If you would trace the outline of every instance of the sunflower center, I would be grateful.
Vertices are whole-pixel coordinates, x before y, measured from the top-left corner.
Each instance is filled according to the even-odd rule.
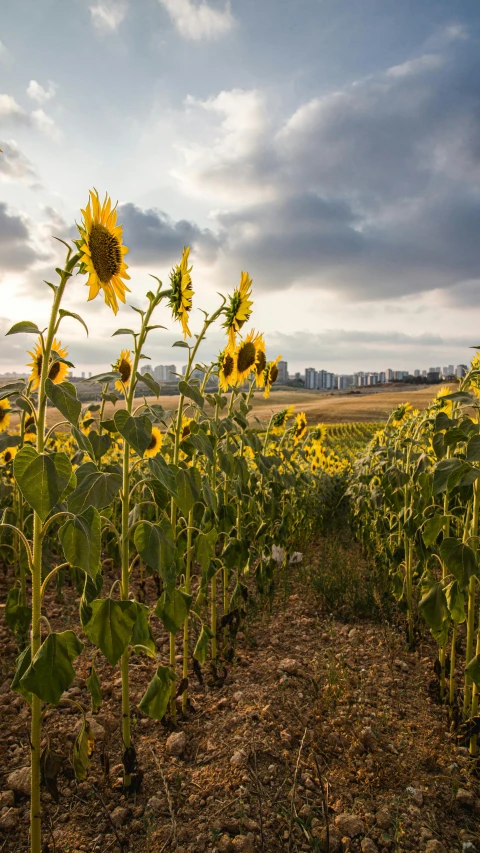
[[[12,454],[11,452],[7,450],[5,453],[4,458],[5,463],[6,463],[10,462],[12,458]]]
[[[60,371],[60,367],[61,363],[59,362],[54,362],[49,371],[49,378],[53,381],[55,381],[55,379],[58,375]]]
[[[273,364],[271,368],[270,373],[270,381],[272,384],[275,383],[278,377],[278,369],[277,365]]]
[[[226,353],[223,364],[223,371],[224,377],[228,379],[232,375],[234,367],[234,360],[232,356]]]
[[[147,450],[152,450],[156,447],[157,441],[157,436],[154,434],[153,433],[149,444]]]
[[[261,376],[261,375],[265,369],[266,365],[266,357],[265,353],[261,350],[257,351],[256,370],[257,376]]]
[[[237,365],[239,373],[243,373],[244,371],[248,370],[255,364],[256,354],[256,349],[254,344],[251,341],[243,343],[238,352]]]
[[[189,423],[183,426],[182,433],[182,440],[186,438],[190,433],[191,432]]]
[[[94,224],[91,229],[88,243],[91,255],[92,263],[101,283],[108,283],[112,278],[120,272],[122,262],[121,245],[119,240],[104,226],[100,224]]]
[[[7,414],[6,410],[1,407],[0,408],[0,423],[2,423],[5,418],[6,418]]]
[[[118,366],[118,371],[121,373],[122,381],[125,385],[130,380],[131,372],[131,365],[126,359],[122,359]]]

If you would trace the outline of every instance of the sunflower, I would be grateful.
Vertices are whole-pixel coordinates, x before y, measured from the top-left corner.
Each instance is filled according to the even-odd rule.
[[[188,268],[188,260],[190,251],[190,247],[184,247],[180,264],[175,266],[170,273],[170,279],[172,290],[171,296],[169,298],[169,303],[174,319],[180,321],[182,326],[184,338],[192,336],[188,326],[188,315],[192,307],[192,298],[194,293],[190,274],[192,267]]]
[[[444,397],[451,394],[451,389],[447,386],[443,386],[438,392],[435,399],[442,411],[449,417],[451,417],[453,410],[453,402],[450,400],[443,400]]]
[[[294,411],[294,406],[292,405],[287,408],[279,412],[273,416],[272,425],[273,423],[273,432],[277,434],[281,433],[287,422],[292,415]]]
[[[307,428],[307,419],[305,413],[300,413],[296,415],[294,427],[293,436],[295,446],[301,439],[305,435]]]
[[[312,440],[315,445],[320,445],[325,441],[327,433],[327,427],[323,424],[316,424],[318,425],[311,430],[310,436]]]
[[[228,343],[227,347],[232,353],[235,349],[236,341],[236,335],[247,321],[249,320],[253,303],[250,299],[252,280],[247,272],[242,271],[239,286],[229,298],[230,303],[226,311],[226,319],[223,325],[228,331]]]
[[[130,350],[122,350],[116,363],[112,365],[113,370],[118,372],[121,374],[121,378],[115,382],[115,388],[122,393],[128,388],[132,376],[133,364],[130,355]]]
[[[255,383],[257,388],[263,388],[265,383],[265,370],[267,365],[265,343],[263,335],[259,335],[258,340],[255,342],[257,354],[254,368],[255,376]]]
[[[0,432],[7,429],[9,425],[10,421],[10,407],[8,399],[0,400]]]
[[[92,428],[92,423],[93,419],[90,410],[87,410],[84,414],[81,423],[80,428],[81,432],[85,435],[89,434]]]
[[[40,383],[43,360],[43,350],[41,341],[39,338],[33,352],[28,351],[28,354],[32,357],[33,361],[27,365],[33,369],[28,380],[32,383],[32,390],[37,389]],[[49,368],[48,377],[53,383],[58,384],[62,382],[66,377],[68,373],[68,365],[61,361],[52,361]],[[67,350],[61,346],[61,342],[54,339],[52,345],[52,352],[56,353],[59,357],[65,359],[68,354]]]
[[[26,432],[24,435],[24,443],[30,443],[34,445],[36,445],[37,440],[37,436],[36,433],[30,432]]]
[[[11,447],[6,449],[2,455],[2,464],[6,465],[12,462],[18,451],[18,447]]]
[[[396,425],[400,425],[407,416],[411,411],[412,407],[410,403],[402,403],[394,410],[393,415],[393,423]]]
[[[106,194],[102,205],[97,190],[90,191],[90,198],[85,209],[81,211],[83,215],[83,224],[77,227],[82,239],[75,243],[82,254],[81,258],[80,273],[88,273],[89,301],[97,297],[99,290],[103,290],[105,303],[116,313],[118,312],[118,299],[125,304],[125,293],[130,291],[124,280],[130,280],[124,260],[124,255],[130,250],[122,244],[122,226],[116,224],[117,216],[116,206],[112,208],[111,198]]]
[[[144,455],[146,458],[150,458],[158,454],[161,448],[163,441],[163,437],[161,432],[157,427],[153,427],[152,430],[151,440],[150,443],[145,451]]]
[[[180,437],[181,442],[188,437],[191,433],[190,426],[194,418],[188,418],[182,415],[182,423]]]
[[[238,384],[242,384],[249,376],[255,366],[257,355],[257,344],[263,339],[261,334],[257,334],[252,329],[245,339],[239,345],[236,354],[236,376]]]
[[[278,377],[278,363],[283,356],[279,355],[276,360],[268,363],[265,368],[264,375],[264,387],[265,385],[264,397],[267,398],[269,397],[271,388],[276,381]]]
[[[218,367],[219,385],[221,390],[226,393],[230,387],[236,384],[236,356],[232,354],[227,350],[223,350],[218,357]]]

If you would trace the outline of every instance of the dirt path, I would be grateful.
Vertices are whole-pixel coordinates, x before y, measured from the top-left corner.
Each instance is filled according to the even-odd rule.
[[[167,755],[166,743],[170,733],[163,725],[139,715],[134,726],[135,745],[144,775],[140,793],[127,800],[119,788],[119,671],[99,661],[99,674],[107,696],[96,721],[97,746],[88,780],[74,782],[69,756],[79,714],[72,706],[48,712],[46,723],[54,748],[64,755],[58,804],[44,792],[45,834],[49,853],[106,853],[120,850],[119,842],[126,842],[125,851],[152,853],[174,850],[178,853],[326,851],[324,801],[328,801],[330,851],[427,851],[431,853],[472,853],[480,848],[478,791],[466,749],[458,748],[446,731],[444,711],[428,697],[434,647],[428,643],[415,654],[406,653],[403,638],[389,627],[367,622],[345,624],[324,612],[308,581],[297,576],[276,598],[272,616],[257,610],[238,637],[238,654],[222,687],[193,686],[193,708],[181,726],[186,740],[180,756]],[[2,742],[0,786],[3,826],[9,813],[12,830],[4,829],[0,849],[15,853],[27,851],[28,799],[23,793],[9,794],[8,774],[27,765],[29,712],[22,699],[8,690],[16,652],[11,637],[2,626],[3,683],[0,689]],[[164,661],[168,638],[160,634],[158,663],[132,658],[132,693],[137,702],[157,664]],[[51,621],[56,630],[63,630],[77,607],[74,591],[69,589],[64,606],[50,604]],[[90,704],[85,686],[86,656],[68,696],[86,707]],[[108,782],[104,777],[99,759],[103,750],[111,762]],[[321,551],[308,562],[310,566],[321,560]]]

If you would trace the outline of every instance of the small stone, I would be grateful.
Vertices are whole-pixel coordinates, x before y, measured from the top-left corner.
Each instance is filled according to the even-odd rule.
[[[359,739],[364,748],[369,751],[374,751],[377,747],[377,741],[375,736],[371,727],[366,727],[360,732]]]
[[[358,634],[358,630],[356,628],[352,628],[348,633],[348,638],[352,641],[353,641],[357,638]]]
[[[185,750],[186,744],[186,737],[185,732],[181,731],[172,733],[167,739],[166,744],[166,751],[167,755],[174,756],[181,756]]]
[[[439,841],[435,839],[427,840],[426,848],[425,849],[425,853],[447,853],[445,846]]]
[[[361,849],[362,853],[378,853],[378,848],[371,838],[366,837],[362,840],[361,845]]]
[[[279,666],[279,670],[289,675],[296,675],[299,669],[299,665],[297,661],[291,658],[288,658],[281,661]]]
[[[87,714],[86,719],[90,727],[90,732],[95,740],[99,740],[104,738],[105,734],[105,730],[104,726],[100,724],[98,720],[91,714]],[[83,724],[83,718],[78,723],[75,730],[78,734]]]
[[[316,790],[316,786],[314,782],[311,778],[307,776],[304,783],[306,788],[313,791]]]
[[[238,835],[231,841],[232,849],[236,853],[254,853],[254,849],[252,840],[249,835]]]
[[[232,701],[238,704],[240,702],[244,695],[242,691],[236,691],[233,695],[232,697]]]
[[[121,827],[125,823],[127,819],[129,814],[129,810],[125,807],[117,806],[112,812],[110,816],[113,824],[117,828]]]
[[[327,844],[327,833],[326,828],[312,830],[312,836],[318,839],[321,853],[342,853],[342,837],[339,831],[335,827],[331,826],[329,828],[329,844]]]
[[[13,790],[8,790],[0,793],[0,810],[4,808],[9,808],[13,807],[15,802],[14,798],[14,794]]]
[[[335,822],[342,836],[346,836],[352,838],[365,833],[365,826],[362,820],[356,814],[341,814],[336,817]]]
[[[218,701],[217,706],[217,710],[222,710],[227,708],[229,704],[229,702],[228,698],[224,697],[223,697]]]
[[[272,719],[273,717],[272,708],[271,704],[267,704],[269,705],[264,706],[261,711],[261,717],[264,719]]]
[[[163,805],[162,801],[159,797],[154,795],[155,796],[150,797],[147,803],[147,809],[155,814],[159,814],[163,809]]]
[[[283,742],[287,745],[291,745],[292,741],[292,737],[290,733],[287,729],[280,731],[280,737]]]
[[[9,774],[7,778],[7,788],[17,794],[21,794],[25,796],[30,796],[30,767],[25,767],[16,770]]]
[[[410,796],[415,806],[419,808],[423,805],[424,800],[422,791],[411,786],[409,786],[406,790]]]
[[[427,827],[422,827],[420,831],[420,839],[421,843],[424,843],[429,840],[433,838],[433,832]]]
[[[230,760],[230,764],[235,767],[243,767],[246,765],[248,757],[246,752],[242,749],[237,749],[233,754]]]
[[[10,808],[4,813],[0,817],[0,828],[6,831],[14,829],[18,824],[20,819],[20,809]]]
[[[289,565],[294,565],[299,564],[303,562],[303,554],[300,552],[294,552],[291,556],[289,560]]]
[[[457,792],[456,799],[456,803],[460,806],[464,808],[473,808],[475,803],[475,796],[472,791],[460,788]]]
[[[394,665],[399,669],[400,669],[405,672],[409,672],[409,668],[408,664],[404,661],[400,659],[395,659],[394,661]]]
[[[384,809],[380,809],[375,816],[377,822],[377,826],[381,829],[390,829],[392,824],[392,820],[388,812]]]

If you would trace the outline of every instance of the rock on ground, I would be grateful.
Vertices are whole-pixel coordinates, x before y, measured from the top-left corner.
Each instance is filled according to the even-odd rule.
[[[185,750],[186,744],[186,737],[185,732],[181,731],[181,732],[172,733],[168,738],[166,742],[166,753],[171,756],[181,756]]]

